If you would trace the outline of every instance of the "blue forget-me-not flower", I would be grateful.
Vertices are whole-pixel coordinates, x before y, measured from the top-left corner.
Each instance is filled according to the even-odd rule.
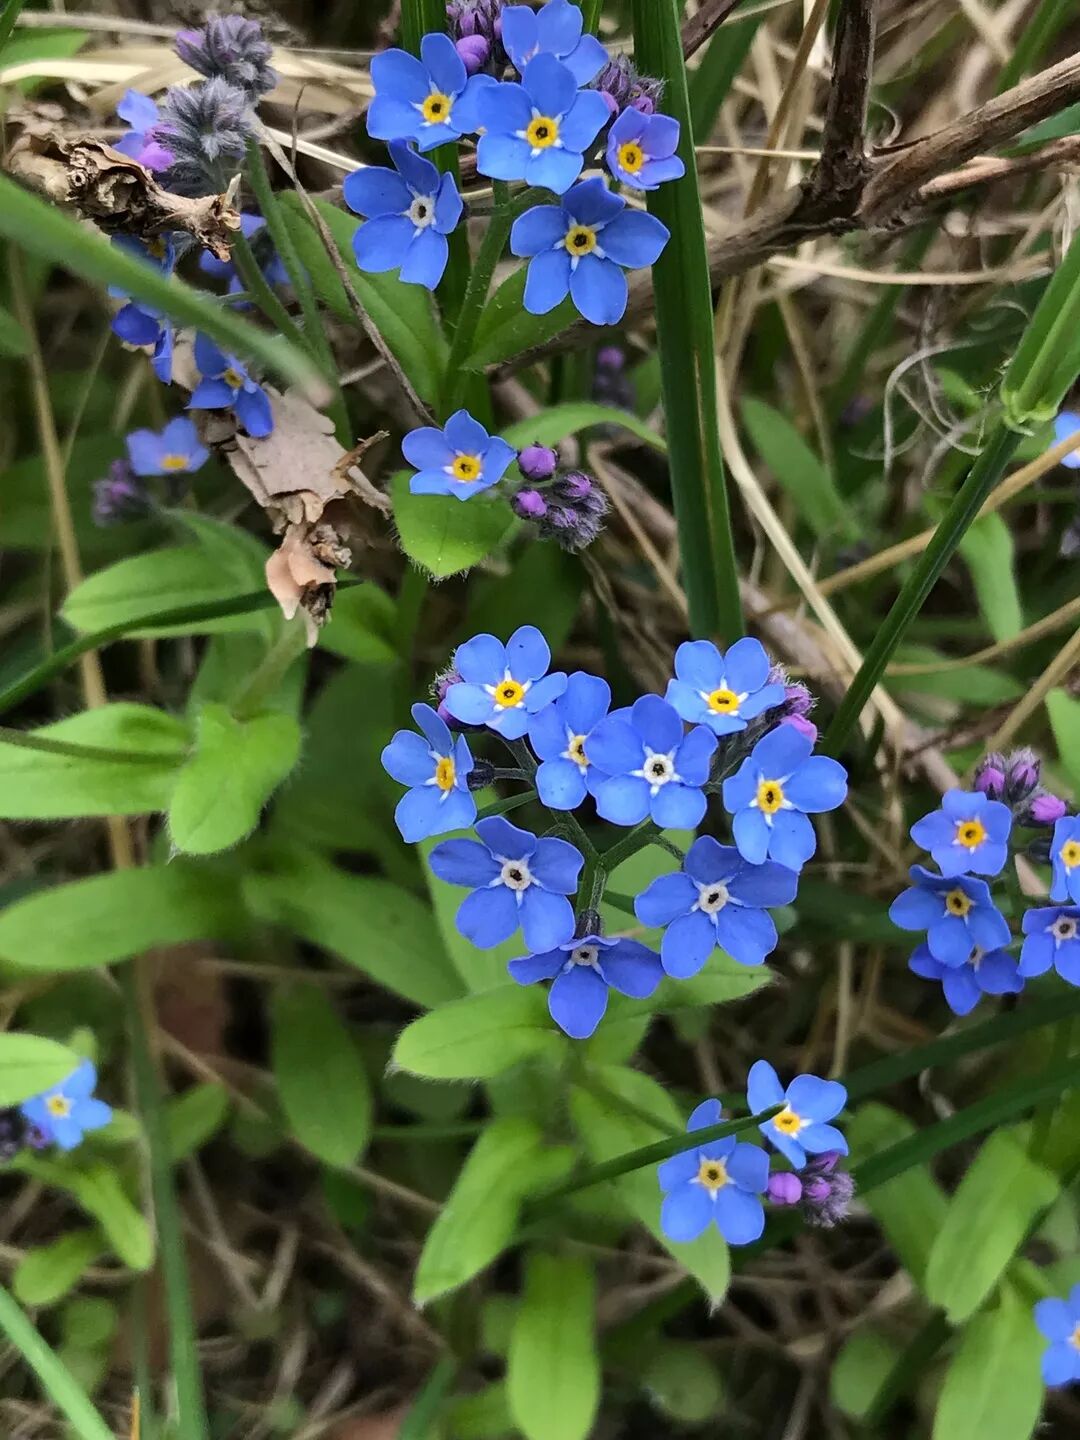
[[[452,717],[463,724],[488,726],[510,741],[519,739],[525,734],[532,716],[563,694],[568,683],[564,672],[547,673],[551,662],[550,650],[544,637],[535,626],[521,626],[505,645],[491,634],[480,634],[457,648],[454,658],[455,669],[462,679],[448,687],[443,704]]]
[[[549,0],[538,12],[525,5],[504,6],[501,16],[501,37],[503,45],[519,74],[541,53],[553,56],[569,69],[578,86],[586,85],[600,73],[608,59],[606,49],[595,36],[583,33],[583,15],[581,9],[567,0]]]
[[[590,760],[608,775],[594,786],[598,812],[604,818],[620,825],[635,825],[650,816],[661,828],[694,829],[705,814],[706,802],[702,788],[708,778],[710,762],[718,741],[711,731],[700,725],[686,735],[676,710],[658,695],[640,697],[629,711],[610,716],[596,727],[589,739]]]
[[[972,872],[994,876],[1001,871],[1007,858],[1012,815],[1009,807],[978,790],[970,792],[952,788],[943,795],[941,808],[921,818],[911,827],[910,834],[915,843],[929,851],[943,876],[949,877]]]
[[[401,280],[434,289],[443,277],[449,254],[447,236],[457,227],[464,206],[452,174],[440,174],[433,163],[416,154],[405,141],[390,141],[389,150],[395,169],[375,166],[353,172],[343,182],[343,195],[349,208],[367,219],[354,234],[353,249],[359,269],[375,272],[399,269]]]
[[[570,70],[549,54],[540,54],[527,64],[520,84],[513,82],[487,86],[479,96],[478,108],[482,129],[477,149],[477,169],[481,174],[503,181],[520,179],[562,194],[574,183],[583,168],[584,154],[610,116],[606,103],[598,91],[582,91]]]
[[[1022,992],[1025,980],[1018,969],[1016,960],[1003,949],[987,951],[974,947],[961,965],[949,965],[935,958],[927,944],[920,944],[909,959],[909,969],[923,978],[937,981],[942,984],[945,1000],[955,1015],[964,1016],[972,1010],[984,994],[997,995]]]
[[[749,1109],[756,1114],[778,1105],[784,1106],[779,1113],[759,1126],[762,1133],[798,1171],[805,1166],[808,1156],[834,1151],[847,1155],[847,1142],[840,1130],[828,1123],[842,1111],[847,1102],[847,1090],[842,1084],[806,1074],[796,1076],[785,1091],[774,1068],[767,1061],[759,1060],[750,1069],[747,1085]]]
[[[440,32],[424,35],[419,59],[400,49],[388,49],[373,56],[370,73],[376,93],[367,113],[367,131],[372,138],[387,140],[414,140],[422,152],[458,140],[461,136],[475,132],[480,124],[477,105],[480,95],[497,82],[485,75],[468,76],[465,65],[448,35]]]
[[[606,155],[608,167],[614,178],[627,186],[640,190],[653,190],[666,181],[677,179],[685,173],[684,163],[675,153],[680,139],[680,127],[677,119],[661,114],[645,114],[633,107],[628,107],[614,122],[609,133]]]
[[[174,161],[173,153],[164,147],[156,137],[154,130],[160,120],[159,108],[152,98],[134,89],[128,89],[117,107],[117,114],[130,128],[112,147],[153,171],[163,171],[168,169]]]
[[[760,965],[777,944],[777,929],[766,907],[789,904],[797,894],[798,874],[772,861],[757,865],[748,864],[735,848],[721,845],[713,837],[703,836],[694,841],[685,855],[683,870],[656,878],[634,901],[635,916],[647,927],[666,926],[661,952],[665,972],[676,978],[687,978],[699,972],[717,946],[744,965]]]
[[[64,1151],[70,1151],[81,1143],[86,1132],[96,1130],[108,1125],[112,1118],[112,1108],[92,1095],[98,1079],[96,1069],[91,1061],[85,1060],[62,1083],[22,1104],[21,1113],[43,1136]]]
[[[1064,1386],[1080,1380],[1080,1283],[1072,1287],[1067,1299],[1049,1298],[1039,1301],[1034,1308],[1034,1319],[1039,1330],[1051,1343],[1043,1355],[1041,1365],[1043,1379],[1047,1386],[1054,1388]]]
[[[206,335],[198,334],[194,348],[195,360],[202,378],[190,398],[188,408],[194,410],[232,409],[241,425],[253,438],[264,438],[274,431],[274,419],[269,397],[265,391],[250,375],[243,363],[235,357],[225,355]]]
[[[661,1213],[661,1228],[669,1240],[684,1244],[699,1238],[713,1222],[730,1245],[752,1244],[763,1234],[765,1219],[761,1197],[768,1185],[769,1161],[766,1151],[752,1144],[738,1142],[734,1135],[687,1150],[666,1160],[657,1168],[660,1187],[665,1192]],[[721,1104],[713,1098],[703,1102],[692,1112],[687,1125],[688,1134],[722,1122]]]
[[[490,948],[509,938],[520,926],[528,949],[535,953],[547,953],[572,938],[575,916],[568,896],[576,892],[584,858],[570,843],[553,837],[540,838],[511,824],[504,817],[490,817],[476,823],[477,840],[457,839],[441,843],[431,852],[430,865],[436,875],[449,883],[472,889],[459,908],[456,923],[462,934],[480,949]]]
[[[661,221],[643,211],[627,209],[625,199],[609,190],[598,176],[579,183],[565,195],[560,205],[533,207],[515,221],[511,233],[511,250],[517,256],[530,257],[523,302],[529,313],[544,314],[555,308],[569,294],[580,314],[596,325],[616,325],[625,312],[629,290],[624,270],[651,266],[662,252],[671,234]]]
[[[945,965],[957,967],[965,963],[973,949],[991,952],[1006,946],[1011,938],[1008,922],[994,905],[987,882],[971,876],[942,877],[916,864],[909,872],[914,884],[895,898],[888,913],[895,925],[904,930],[927,932],[927,943],[933,956]]]
[[[1055,901],[1064,901],[1069,899],[1080,905],[1080,816],[1064,816],[1056,822],[1051,843],[1052,880],[1049,898]]]
[[[476,819],[477,805],[467,783],[474,761],[464,736],[453,737],[447,725],[433,708],[425,704],[415,704],[410,712],[422,735],[409,731],[398,731],[382,752],[382,765],[392,777],[409,788],[396,807],[395,820],[404,840],[410,843],[470,826]]]
[[[1025,936],[1021,951],[1019,973],[1026,977],[1041,975],[1053,966],[1061,977],[1074,986],[1080,986],[1080,906],[1058,906],[1030,908],[1023,916],[1022,926]]]
[[[1055,442],[1059,443],[1068,438],[1077,436],[1080,431],[1080,414],[1074,411],[1064,410],[1057,415],[1054,421],[1054,430]],[[1080,450],[1076,450],[1066,456],[1061,462],[1064,467],[1072,469],[1080,469]]]
[[[228,283],[230,294],[244,290],[245,286],[237,271],[234,260],[221,260],[207,249],[199,257],[199,269],[208,276]],[[262,255],[257,257],[264,277],[271,286],[285,285],[289,282],[288,272],[276,250],[270,249]],[[262,216],[253,212],[242,212],[240,219],[241,233],[249,242],[263,237],[267,222]]]
[[[451,416],[442,430],[431,426],[419,427],[405,436],[402,446],[404,457],[419,470],[410,480],[410,493],[420,495],[452,495],[462,502],[498,483],[515,457],[514,448],[500,438],[490,436],[485,428],[463,408]]]
[[[781,725],[760,740],[735,774],[723,782],[723,803],[733,818],[733,836],[740,853],[754,865],[770,858],[796,872],[816,851],[816,835],[808,814],[833,810],[843,803],[847,793],[847,774],[842,764],[826,756],[812,756],[813,740],[794,726]]]
[[[537,792],[542,803],[555,810],[573,810],[604,776],[593,763],[587,751],[589,737],[596,725],[607,716],[611,700],[610,686],[602,678],[580,671],[569,675],[563,696],[530,718],[528,733],[531,746],[541,761],[536,777]]]
[[[550,950],[509,961],[508,970],[513,979],[524,986],[549,979],[553,982],[548,997],[549,1012],[561,1029],[573,1039],[586,1039],[594,1033],[607,1008],[609,988],[632,998],[647,998],[654,993],[663,975],[659,957],[646,946],[635,940],[587,934],[566,941]]]
[[[139,476],[164,476],[194,473],[209,459],[209,450],[201,443],[193,421],[185,417],[178,417],[169,422],[160,433],[145,429],[137,430],[128,435],[125,441],[132,470]]]
[[[706,724],[718,737],[745,730],[748,720],[784,703],[787,689],[783,683],[769,683],[770,660],[760,642],[748,637],[737,641],[724,655],[709,641],[686,641],[677,648],[674,665],[676,678],[668,682],[666,697],[686,722]]]
[[[158,312],[137,302],[129,300],[112,319],[111,330],[123,343],[140,348],[152,348],[152,367],[158,379],[166,385],[172,382],[174,331],[173,323]],[[162,275],[172,275],[177,259],[176,247],[170,234],[146,242],[127,236],[114,236],[112,242],[117,248],[161,271]],[[109,293],[115,298],[128,299],[123,291],[110,287]]]

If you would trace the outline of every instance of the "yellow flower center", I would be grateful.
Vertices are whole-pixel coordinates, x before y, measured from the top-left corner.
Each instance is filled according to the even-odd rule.
[[[721,714],[733,714],[738,710],[739,698],[737,694],[728,688],[721,687],[708,694],[705,701],[713,712]]]
[[[1080,1350],[1080,1323],[1078,1323],[1069,1339],[1069,1343],[1075,1348]]]
[[[503,708],[515,708],[521,705],[525,695],[524,686],[512,679],[506,679],[497,686],[495,692],[496,703]]]
[[[987,839],[987,832],[981,821],[977,819],[958,822],[956,826],[955,843],[974,851]]]
[[[432,91],[424,101],[421,107],[421,112],[425,121],[430,124],[437,124],[444,123],[450,114],[453,104],[452,97],[442,92]]]
[[[166,243],[163,237],[158,237],[147,242],[146,248],[149,256],[159,261],[164,259],[167,252]]]
[[[72,1101],[67,1097],[61,1094],[53,1094],[46,1099],[46,1107],[50,1114],[56,1118],[63,1119],[69,1116],[73,1107]]]
[[[620,168],[628,173],[636,175],[644,166],[646,157],[640,145],[636,142],[627,142],[620,147],[618,154],[618,163]]]
[[[525,137],[528,143],[535,149],[544,149],[549,148],[557,143],[559,138],[559,123],[557,118],[539,115],[533,118],[526,130]]]
[[[436,785],[441,791],[448,792],[454,787],[456,778],[455,765],[452,757],[440,757],[437,763],[434,776]]]
[[[188,467],[189,461],[187,456],[176,454],[167,454],[161,458],[161,468],[165,471],[169,472],[178,471],[185,471]]]
[[[228,367],[223,373],[222,378],[229,387],[233,389],[242,389],[244,384],[244,377],[234,367]]]
[[[797,1136],[803,1126],[803,1120],[788,1107],[787,1107],[774,1117],[773,1124],[782,1134],[793,1137]]]
[[[972,907],[974,902],[962,889],[957,888],[948,892],[945,896],[945,906],[949,913],[958,917],[965,917]]]
[[[587,768],[589,762],[584,749],[585,736],[580,734],[572,737],[568,746],[568,757],[582,769]]]
[[[590,254],[597,248],[597,233],[594,228],[584,225],[575,225],[567,232],[563,242],[565,248],[573,257],[579,257]]]
[[[697,1181],[713,1194],[726,1185],[730,1181],[723,1161],[704,1159],[700,1163]]]
[[[452,478],[462,483],[472,483],[480,478],[482,471],[482,465],[481,458],[474,454],[460,454],[455,457],[450,468]]]
[[[762,780],[759,784],[757,792],[757,800],[760,810],[764,813],[770,815],[774,814],[783,806],[784,794],[781,784],[775,780]]]
[[[1062,847],[1060,851],[1060,857],[1065,866],[1069,869],[1080,866],[1080,842],[1073,840],[1068,840]]]

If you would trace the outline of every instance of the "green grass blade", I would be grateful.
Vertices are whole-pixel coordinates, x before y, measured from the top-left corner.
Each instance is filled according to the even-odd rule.
[[[81,1386],[39,1334],[37,1330],[5,1288],[0,1288],[0,1330],[21,1354],[36,1375],[42,1387],[66,1417],[79,1440],[114,1440],[113,1434]]]
[[[1020,30],[1013,53],[1000,72],[996,86],[996,93],[1001,93],[1013,87],[1027,73],[1034,70],[1068,20],[1075,15],[1075,0],[1043,0],[1037,11]]]
[[[729,19],[713,36],[698,67],[692,74],[689,81],[692,120],[695,137],[704,144],[715,125],[722,104],[747,56],[755,34],[764,16],[757,14],[741,19]]]

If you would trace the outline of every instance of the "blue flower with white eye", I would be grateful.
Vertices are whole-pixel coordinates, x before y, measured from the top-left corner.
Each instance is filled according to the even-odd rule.
[[[152,367],[157,378],[166,385],[172,382],[173,355],[175,334],[173,323],[155,310],[129,300],[113,317],[111,329],[123,343],[139,348],[152,348]],[[172,236],[167,234],[147,243],[125,235],[113,237],[113,245],[167,275],[173,274],[177,259],[176,249]],[[112,297],[127,300],[127,293],[110,286],[109,293]]]
[[[359,269],[377,273],[399,268],[401,281],[434,289],[442,279],[449,257],[448,236],[458,226],[464,206],[452,173],[440,175],[434,164],[419,155],[404,141],[391,141],[389,148],[395,169],[371,167],[353,172],[343,181],[343,194],[349,209],[367,218],[353,236],[353,250]]]
[[[1020,993],[1024,988],[1024,979],[1018,968],[1016,960],[1003,949],[985,951],[974,947],[961,965],[948,965],[934,957],[928,945],[922,943],[909,958],[909,969],[923,978],[937,981],[942,984],[945,1000],[954,1014],[965,1017],[985,994],[996,995]]]
[[[541,633],[535,626],[523,626],[516,630],[505,645],[491,634],[480,634],[457,648],[453,665],[461,680],[449,686],[443,702],[447,712],[462,724],[487,726],[509,740],[518,740],[526,733],[531,717],[560,697],[566,689],[567,678],[564,672],[547,673],[551,659],[549,646]]]
[[[1080,986],[1080,906],[1058,906],[1030,908],[1023,917],[1022,926],[1025,936],[1020,955],[1019,974],[1025,977],[1041,975],[1053,967],[1062,978],[1074,986]]]
[[[574,911],[568,897],[576,892],[584,858],[569,842],[550,837],[539,838],[498,816],[477,822],[479,840],[457,839],[441,843],[430,854],[432,872],[449,883],[472,889],[457,911],[456,923],[459,931],[477,947],[486,950],[510,938],[520,925],[527,948],[536,954],[551,951],[571,938],[574,928]]]
[[[915,843],[929,851],[944,877],[973,872],[986,875],[997,875],[1005,864],[1008,853],[1008,840],[1012,825],[1012,811],[1002,802],[989,799],[982,791],[967,792],[953,788],[943,796],[941,809],[924,816],[911,827],[910,834]]]
[[[497,82],[485,75],[468,76],[464,63],[448,35],[438,32],[423,36],[420,59],[398,48],[378,52],[371,61],[371,78],[376,93],[367,113],[367,132],[372,138],[384,140],[414,140],[423,152],[475,132],[479,128],[478,98]]]
[[[660,828],[694,829],[705,814],[706,802],[702,788],[708,779],[710,762],[717,745],[716,737],[702,725],[685,734],[676,710],[658,695],[639,697],[629,712],[611,715],[597,726],[588,740],[591,761],[608,776],[593,787],[599,813],[603,818],[620,825],[636,825],[650,816]]]
[[[410,788],[396,806],[395,821],[404,840],[409,844],[470,826],[476,820],[477,806],[467,782],[475,763],[464,736],[453,737],[447,725],[431,706],[417,703],[410,712],[422,735],[409,731],[398,731],[382,752],[381,763],[394,780]]]
[[[1060,412],[1054,420],[1054,427],[1055,442],[1059,443],[1068,438],[1076,436],[1080,430],[1080,416],[1077,412],[1065,410]],[[1080,469],[1080,449],[1069,454],[1060,462],[1064,467],[1072,469]]]
[[[153,99],[133,89],[128,89],[116,109],[119,116],[130,128],[112,147],[119,152],[132,158],[149,170],[155,172],[167,170],[174,162],[174,155],[157,140],[154,132],[161,119],[158,106]]]
[[[577,309],[591,324],[614,325],[623,318],[629,294],[625,271],[655,264],[671,236],[666,226],[647,212],[628,209],[623,197],[609,190],[599,176],[580,183],[565,195],[560,205],[532,207],[515,221],[511,233],[511,250],[517,257],[530,257],[523,304],[531,314],[547,314],[569,295]]]
[[[541,761],[536,777],[537,792],[542,803],[553,810],[574,810],[605,776],[594,766],[586,747],[593,729],[607,716],[611,701],[610,687],[602,678],[579,671],[569,675],[563,695],[531,717],[528,729],[530,745]]]
[[[760,1060],[752,1066],[748,1076],[748,1105],[755,1115],[780,1104],[784,1107],[779,1113],[759,1126],[761,1133],[785,1156],[795,1169],[800,1170],[806,1165],[807,1156],[836,1151],[846,1156],[849,1146],[840,1130],[828,1123],[842,1111],[847,1102],[847,1089],[837,1081],[828,1081],[809,1074],[797,1075],[785,1091],[774,1068],[766,1061]]]
[[[951,967],[963,966],[974,948],[990,953],[1009,944],[1011,934],[1007,920],[994,905],[987,882],[970,876],[942,877],[916,864],[909,872],[914,884],[894,900],[889,910],[890,919],[902,930],[927,932],[927,944],[934,958]]]
[[[251,437],[263,438],[273,433],[274,421],[270,400],[265,390],[252,378],[244,365],[236,357],[228,356],[203,334],[196,336],[194,350],[195,360],[202,378],[189,400],[188,409],[195,410],[233,409],[237,419]]]
[[[759,641],[748,637],[737,641],[724,655],[709,641],[685,642],[678,647],[675,658],[675,679],[668,683],[666,698],[686,722],[706,724],[718,737],[744,730],[749,720],[784,702],[787,688],[781,683],[769,683],[770,660]]]
[[[606,49],[595,36],[583,33],[583,17],[581,9],[567,0],[549,0],[538,12],[525,5],[504,6],[500,17],[502,43],[516,69],[521,73],[538,54],[552,55],[569,69],[578,85],[586,85],[597,76],[608,60]]]
[[[647,114],[631,106],[624,110],[615,121],[609,133],[606,155],[608,169],[616,180],[632,188],[644,191],[654,190],[664,182],[680,178],[685,172],[685,164],[676,154],[680,136],[680,125],[676,119],[659,113]]]
[[[769,1164],[767,1152],[755,1145],[738,1142],[734,1135],[681,1152],[660,1164],[657,1176],[664,1195],[661,1213],[661,1227],[666,1237],[679,1244],[697,1240],[713,1222],[730,1245],[743,1245],[755,1242],[763,1234],[765,1218],[761,1197],[768,1186]],[[686,1126],[689,1133],[721,1123],[723,1111],[717,1099],[704,1100],[692,1113]]]
[[[574,182],[583,168],[585,152],[609,118],[608,106],[598,91],[580,91],[573,73],[550,54],[540,54],[527,64],[520,84],[512,82],[487,87],[479,97],[478,110],[483,129],[477,146],[477,168],[479,173],[501,181],[519,180],[563,194]]]
[[[755,865],[769,858],[797,872],[816,850],[816,833],[807,815],[833,810],[843,803],[847,793],[847,773],[843,766],[829,757],[812,755],[813,740],[792,725],[780,725],[760,740],[736,773],[723,782],[723,803],[732,817],[733,836],[741,855]]]
[[[485,428],[463,408],[451,416],[442,430],[431,426],[419,427],[405,436],[402,446],[404,457],[419,470],[410,480],[410,493],[417,495],[451,495],[463,502],[498,483],[516,456],[515,449],[499,437],[491,437]]]
[[[633,902],[637,920],[649,927],[666,926],[661,952],[665,972],[680,980],[698,973],[718,946],[742,964],[756,966],[775,948],[779,936],[766,907],[789,904],[796,897],[798,874],[769,860],[761,865],[749,865],[735,848],[723,846],[710,836],[698,837],[686,853],[683,871],[658,877]]]
[[[573,1039],[585,1039],[593,1034],[606,1011],[609,988],[632,998],[644,999],[652,996],[664,975],[658,955],[636,940],[587,934],[566,941],[548,951],[512,960],[508,964],[509,973],[518,984],[527,985],[548,980],[553,981],[548,998],[549,1013],[562,1030]]]
[[[62,1083],[22,1104],[20,1108],[23,1117],[45,1137],[63,1151],[70,1151],[81,1143],[86,1132],[99,1129],[109,1124],[113,1112],[109,1105],[93,1097],[97,1079],[96,1067],[86,1059]]]
[[[1044,1383],[1051,1388],[1063,1387],[1080,1380],[1080,1283],[1072,1288],[1067,1299],[1049,1298],[1039,1301],[1034,1308],[1034,1318],[1038,1329],[1051,1344],[1042,1356],[1041,1367]]]
[[[1064,901],[1069,899],[1080,905],[1080,816],[1064,816],[1056,822],[1051,843],[1052,880],[1049,898],[1055,901]]]
[[[209,451],[200,441],[194,423],[185,417],[178,417],[167,424],[160,433],[143,428],[128,435],[125,441],[131,466],[137,476],[163,476],[195,473],[209,458]]]

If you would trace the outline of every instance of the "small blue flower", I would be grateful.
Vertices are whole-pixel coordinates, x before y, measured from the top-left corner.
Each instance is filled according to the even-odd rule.
[[[410,479],[410,493],[417,495],[451,495],[460,500],[467,500],[498,483],[515,457],[516,451],[501,438],[489,436],[488,431],[465,410],[461,409],[451,416],[443,430],[429,426],[416,428],[404,438],[402,448],[404,456],[419,471]]]
[[[549,979],[553,981],[548,999],[549,1013],[562,1030],[573,1039],[585,1039],[593,1034],[606,1010],[609,988],[632,998],[647,998],[654,993],[663,975],[659,956],[636,940],[588,935],[572,938],[545,952],[510,960],[508,970],[513,979],[524,986]]]
[[[1025,977],[1041,975],[1053,966],[1061,977],[1074,986],[1080,986],[1080,906],[1059,906],[1030,908],[1023,917],[1022,928],[1026,937],[1021,950],[1019,973]]]
[[[199,268],[201,272],[214,279],[227,282],[230,293],[236,293],[246,289],[233,260],[221,260],[207,249],[199,257]],[[276,251],[271,251],[260,267],[267,283],[274,287],[289,283],[288,273]],[[255,212],[242,212],[240,219],[241,234],[250,242],[263,235],[266,227],[266,220]]]
[[[552,55],[570,70],[579,86],[586,85],[597,76],[608,60],[606,49],[595,36],[583,33],[583,17],[581,9],[567,0],[550,0],[537,12],[525,5],[506,6],[501,13],[501,38],[508,55],[520,74],[539,53]]]
[[[1060,412],[1055,419],[1054,424],[1055,443],[1059,443],[1068,438],[1076,436],[1080,429],[1080,416],[1077,412],[1065,410]],[[1072,469],[1080,469],[1080,449],[1069,454],[1060,462],[1064,467]]]
[[[195,361],[203,378],[191,396],[188,408],[194,410],[232,409],[241,425],[253,438],[263,438],[273,433],[274,421],[270,400],[264,389],[252,379],[245,366],[235,357],[226,355],[204,335],[198,334],[194,347]]]
[[[632,106],[625,109],[614,122],[609,133],[606,156],[609,170],[616,180],[638,190],[653,190],[666,181],[680,178],[685,172],[684,162],[675,154],[679,141],[681,127],[676,119],[662,114],[646,114]]]
[[[134,159],[148,169],[155,172],[167,170],[174,162],[173,153],[163,146],[153,133],[160,120],[160,111],[153,99],[133,89],[128,89],[117,108],[117,113],[130,129],[113,146],[117,151]]]
[[[1048,1387],[1059,1388],[1080,1380],[1080,1284],[1073,1286],[1067,1299],[1050,1298],[1039,1301],[1034,1308],[1034,1318],[1038,1329],[1051,1343],[1043,1355],[1041,1365],[1043,1380]]]
[[[370,72],[376,95],[367,112],[368,135],[381,140],[414,140],[423,152],[476,131],[480,125],[477,106],[480,95],[496,83],[489,75],[468,76],[463,62],[449,36],[440,32],[423,36],[420,60],[400,49],[385,49],[374,56]]]
[[[624,270],[653,265],[671,237],[666,225],[645,212],[627,209],[625,199],[609,190],[599,176],[575,185],[557,206],[534,206],[515,221],[511,233],[511,251],[519,257],[531,257],[524,295],[525,309],[534,314],[546,314],[570,295],[578,311],[597,326],[618,324],[625,312],[629,290]]]
[[[965,963],[974,948],[989,953],[1009,944],[1011,936],[1007,920],[994,905],[986,882],[970,876],[945,878],[917,865],[909,871],[914,884],[894,900],[888,913],[895,925],[904,930],[927,932],[927,942],[933,957],[950,967],[959,967]]]
[[[745,730],[748,720],[784,703],[787,688],[781,683],[768,683],[770,660],[760,642],[750,637],[737,641],[724,655],[709,641],[685,642],[678,647],[675,658],[675,679],[668,683],[666,698],[686,722],[706,724],[718,737]]]
[[[1050,898],[1055,901],[1064,901],[1069,899],[1080,905],[1080,815],[1062,817],[1056,822],[1051,845],[1052,879]]]
[[[382,765],[394,779],[410,788],[396,806],[395,820],[404,840],[410,843],[470,826],[476,819],[477,805],[468,785],[468,777],[475,764],[464,736],[454,738],[446,724],[430,706],[418,703],[412,707],[412,718],[423,733],[422,737],[410,731],[398,731],[382,752]]]
[[[527,64],[520,84],[512,82],[489,86],[480,95],[478,110],[483,129],[477,147],[478,173],[500,180],[519,180],[563,194],[574,182],[583,168],[585,152],[609,118],[608,106],[598,91],[581,91],[571,71],[549,54],[541,54]]]
[[[348,174],[343,183],[343,194],[349,209],[367,218],[353,236],[353,250],[359,269],[378,273],[399,268],[401,281],[434,289],[442,279],[450,253],[446,237],[458,226],[464,206],[452,173],[440,175],[434,164],[420,156],[404,141],[392,141],[388,147],[396,170],[373,166]]]
[[[1003,949],[984,951],[975,946],[960,966],[948,965],[934,957],[928,945],[920,944],[910,958],[909,967],[917,976],[941,982],[946,1001],[953,1013],[959,1016],[968,1015],[984,994],[996,995],[1018,993],[1024,989],[1024,978],[1018,971],[1017,962]]]
[[[456,922],[461,933],[480,949],[492,948],[510,937],[520,925],[527,948],[535,954],[551,952],[573,936],[575,913],[567,896],[575,893],[584,859],[576,847],[558,838],[539,838],[498,816],[477,822],[479,840],[459,839],[443,842],[430,854],[430,866],[438,877],[452,884],[470,887],[471,892],[459,907]]]
[[[567,678],[564,672],[547,673],[550,665],[550,650],[541,632],[535,626],[523,626],[516,630],[505,645],[491,634],[480,634],[457,648],[454,658],[455,668],[462,680],[449,686],[443,702],[450,715],[463,724],[487,726],[509,740],[520,739],[526,732],[531,717],[560,697],[566,689]]]
[[[139,348],[153,347],[152,366],[157,377],[164,384],[171,384],[175,332],[172,322],[155,310],[130,301],[112,318],[111,329],[123,343]],[[112,243],[118,248],[168,275],[173,273],[177,259],[176,248],[172,236],[168,234],[148,243],[126,236],[114,237]],[[128,299],[125,293],[111,286],[108,293],[115,298]]]
[[[804,1167],[808,1156],[833,1151],[848,1154],[847,1142],[838,1128],[827,1123],[842,1111],[847,1102],[847,1089],[837,1081],[829,1081],[807,1074],[797,1075],[785,1091],[775,1070],[767,1061],[760,1060],[752,1066],[748,1076],[748,1102],[750,1110],[756,1114],[778,1105],[785,1106],[779,1113],[759,1127],[760,1131],[788,1160],[797,1171]]]
[[[911,827],[910,834],[915,843],[929,851],[944,877],[950,877],[971,872],[996,876],[1002,869],[1008,856],[1008,840],[1012,824],[1011,809],[999,801],[991,800],[981,791],[967,792],[953,788],[943,796],[941,809],[924,816]]]
[[[661,1214],[661,1228],[669,1240],[684,1244],[699,1238],[713,1222],[729,1244],[743,1245],[755,1242],[763,1234],[765,1219],[761,1197],[768,1188],[769,1158],[763,1149],[730,1136],[680,1153],[661,1163],[658,1169],[659,1184],[665,1193]],[[719,1101],[712,1099],[704,1101],[693,1111],[686,1126],[689,1133],[721,1123],[722,1113]]]
[[[178,417],[168,423],[160,433],[143,428],[128,435],[125,441],[132,469],[138,476],[162,476],[195,473],[209,458],[209,450],[201,444],[194,423],[185,417]]]
[[[816,850],[816,835],[808,814],[833,810],[843,803],[847,793],[847,774],[843,766],[829,757],[812,755],[813,740],[792,725],[780,725],[761,739],[737,771],[723,783],[723,804],[733,816],[733,836],[741,855],[755,865],[769,858],[797,872]]]
[[[658,695],[639,697],[629,712],[611,715],[596,727],[589,739],[590,760],[609,777],[597,783],[594,790],[600,816],[618,825],[635,825],[650,816],[662,828],[693,829],[700,823],[707,805],[702,789],[708,778],[710,762],[717,745],[716,737],[702,725],[685,734],[677,711]]]
[[[26,1120],[63,1151],[70,1151],[81,1143],[86,1132],[99,1129],[109,1124],[113,1112],[108,1104],[92,1097],[97,1081],[96,1067],[87,1059],[59,1085],[23,1103],[20,1109]]]
[[[765,907],[788,904],[796,897],[798,874],[769,860],[761,865],[749,865],[734,848],[720,845],[715,839],[704,835],[695,841],[686,854],[682,871],[658,877],[634,901],[635,916],[647,927],[666,926],[661,952],[665,972],[679,980],[698,974],[717,946],[741,964],[759,966],[778,943],[777,930]]]
[[[574,810],[605,776],[595,766],[587,752],[587,744],[593,729],[607,716],[611,700],[610,686],[602,678],[579,671],[570,675],[563,695],[531,718],[528,731],[531,746],[541,762],[535,778],[540,801],[551,809]]]

